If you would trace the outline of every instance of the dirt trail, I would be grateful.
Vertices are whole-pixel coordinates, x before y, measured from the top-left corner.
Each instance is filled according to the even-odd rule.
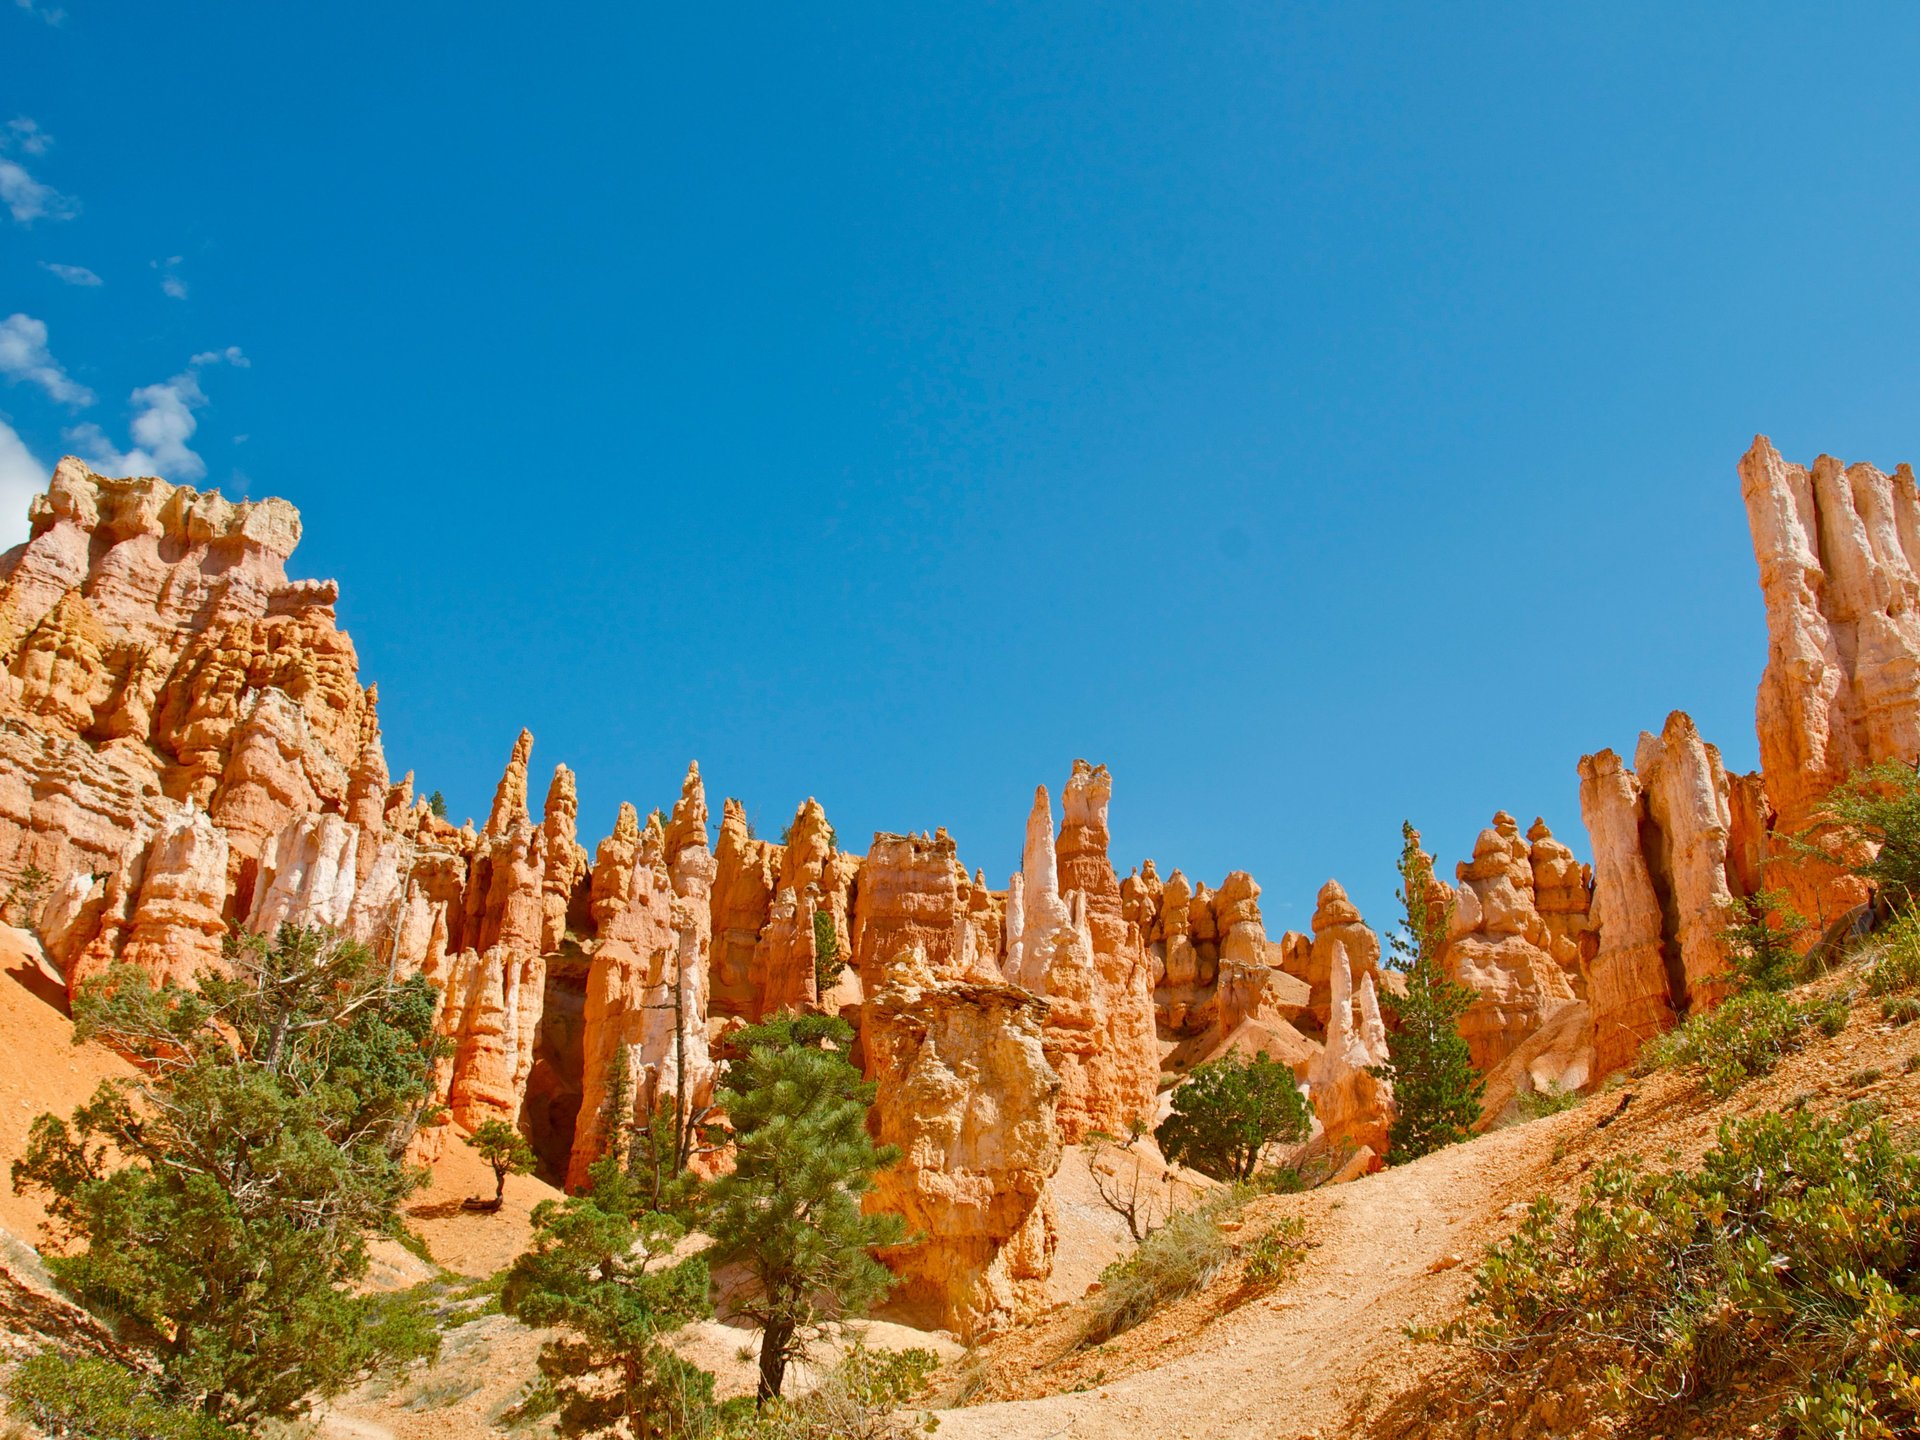
[[[1635,1153],[1652,1166],[1693,1165],[1713,1144],[1720,1122],[1728,1116],[1802,1107],[1828,1115],[1861,1101],[1894,1118],[1920,1116],[1920,1026],[1889,1027],[1873,1001],[1858,996],[1845,1031],[1786,1060],[1775,1072],[1715,1103],[1691,1074],[1662,1073],[1620,1080],[1567,1113],[1511,1127],[1344,1186],[1257,1201],[1246,1211],[1246,1233],[1257,1234],[1282,1213],[1303,1216],[1311,1249],[1299,1273],[1276,1291],[1248,1300],[1232,1273],[1104,1346],[1075,1350],[1079,1307],[1061,1307],[975,1356],[994,1402],[940,1412],[942,1440],[1147,1436],[1160,1440],[1265,1437],[1294,1440],[1426,1433],[1419,1422],[1406,1429],[1407,1402],[1429,1379],[1446,1388],[1446,1367],[1459,1353],[1408,1339],[1404,1328],[1439,1324],[1459,1315],[1483,1248],[1508,1236],[1534,1198],[1544,1193],[1568,1202],[1600,1160]],[[1841,975],[1814,988],[1848,989]]]
[[[940,1435],[958,1440],[1001,1440],[1006,1437],[1151,1435],[1171,1439],[1213,1437],[1340,1435],[1347,1415],[1364,1396],[1353,1388],[1358,1376],[1383,1398],[1413,1376],[1424,1357],[1400,1333],[1406,1324],[1437,1322],[1457,1309],[1477,1245],[1532,1176],[1537,1178],[1570,1116],[1501,1132],[1332,1190],[1268,1203],[1306,1217],[1314,1247],[1298,1276],[1280,1292],[1218,1316],[1196,1337],[1191,1331],[1166,1337],[1174,1345],[1197,1338],[1197,1347],[1165,1364],[1080,1392],[941,1412]],[[1113,1345],[1131,1351],[1160,1337],[1134,1332]]]

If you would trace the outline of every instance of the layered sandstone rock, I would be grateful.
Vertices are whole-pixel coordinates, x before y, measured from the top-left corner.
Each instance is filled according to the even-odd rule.
[[[1364,969],[1357,995],[1351,978],[1358,967],[1341,938],[1330,940],[1328,959],[1328,1025],[1324,1045],[1308,1064],[1308,1095],[1327,1144],[1353,1147],[1368,1159],[1386,1155],[1394,1111],[1392,1085],[1372,1070],[1387,1062],[1386,1033],[1379,1009],[1373,972]]]
[[[1766,798],[1752,777],[1727,777],[1718,749],[1703,741],[1689,716],[1671,712],[1660,734],[1642,733],[1636,752],[1637,773],[1610,750],[1581,758],[1581,806],[1595,850],[1593,915],[1600,946],[1590,965],[1589,999],[1595,1030],[1595,1072],[1602,1076],[1630,1061],[1640,1044],[1686,1015],[1724,999],[1732,985],[1725,930],[1739,915],[1737,904],[1762,879],[1752,827],[1762,822]],[[1748,832],[1736,843],[1734,795],[1739,794]]]
[[[1363,976],[1372,976],[1378,988],[1380,951],[1378,936],[1367,926],[1339,881],[1330,879],[1319,890],[1312,920],[1312,943],[1305,956],[1305,973],[1300,976],[1310,987],[1307,1011],[1301,1021],[1316,1037],[1330,1035],[1337,993],[1355,994]],[[1346,966],[1344,977],[1335,974],[1338,966]]]
[[[1108,809],[1112,781],[1106,769],[1077,760],[1063,796],[1063,825],[1056,842],[1047,791],[1039,786],[1028,822],[1021,874],[1009,890],[1006,923],[1006,973],[1013,982],[1048,1000],[1045,1053],[1061,1080],[1058,1120],[1065,1143],[1076,1143],[1092,1130],[1120,1134],[1151,1119],[1159,1072],[1152,975],[1141,930],[1124,915],[1120,883],[1109,857]]]
[[[718,1075],[708,1041],[709,970],[712,959],[712,891],[717,869],[708,841],[704,790],[697,764],[690,767],[678,802],[664,828],[655,816],[639,839],[620,910],[610,913],[591,952],[583,1021],[583,1071],[578,1120],[567,1170],[569,1185],[585,1183],[588,1167],[608,1149],[610,1119],[639,1124],[665,1106],[684,1120],[708,1105]],[[628,1115],[609,1116],[609,1097],[622,1080],[631,1100]],[[619,853],[602,846],[601,861],[608,864]]]
[[[1655,885],[1663,897],[1663,930],[1671,956],[1674,1008],[1683,1014],[1718,1002],[1731,992],[1730,960],[1723,934],[1735,917],[1729,862],[1732,816],[1728,779],[1718,749],[1703,742],[1691,718],[1674,710],[1658,736],[1642,733],[1636,751],[1636,768],[1644,796],[1646,825],[1642,825],[1642,842]]]
[[[1502,810],[1476,840],[1473,859],[1456,866],[1457,887],[1440,886],[1451,909],[1443,963],[1454,978],[1474,989],[1478,997],[1459,1021],[1476,1069],[1487,1074],[1563,1006],[1573,1003],[1581,951],[1575,938],[1552,930],[1536,906],[1534,847],[1552,840],[1541,824],[1542,841],[1530,843],[1520,832],[1515,818]],[[1543,868],[1550,869],[1559,858],[1551,850],[1542,855]],[[1573,896],[1562,893],[1559,903],[1569,905]]]
[[[155,983],[190,984],[200,972],[218,967],[227,928],[221,914],[226,893],[228,850],[226,838],[204,813],[191,805],[169,816],[151,837],[140,836],[128,847],[114,873],[100,888],[101,903],[93,908],[92,935],[83,942],[75,927],[60,936],[62,948],[79,951],[67,972],[70,989],[114,963],[132,964],[144,970]]]
[[[1004,1327],[1041,1306],[1057,1243],[1047,1184],[1060,1165],[1061,1137],[1055,1118],[1059,1082],[1041,1040],[1046,1004],[1016,984],[942,976],[916,948],[872,966],[862,1032],[869,1071],[879,1086],[871,1124],[880,1143],[899,1147],[902,1159],[878,1176],[867,1208],[899,1214],[922,1240],[882,1256],[901,1279],[896,1299],[970,1341]]]
[[[1757,727],[1766,795],[1777,812],[1777,829],[1789,835],[1812,830],[1826,793],[1856,770],[1875,761],[1920,761],[1920,503],[1911,467],[1901,464],[1891,476],[1867,464],[1848,465],[1823,454],[1810,469],[1786,462],[1765,437],[1757,437],[1739,468],[1766,612],[1770,651],[1758,694]],[[1779,867],[1779,880],[1798,909],[1821,926],[1864,898],[1864,884],[1838,866],[1799,860]]]
[[[1587,1000],[1592,1013],[1596,1076],[1607,1075],[1631,1062],[1642,1043],[1672,1026],[1674,1019],[1664,947],[1662,907],[1640,842],[1645,799],[1638,778],[1612,750],[1602,750],[1579,761],[1581,811],[1593,848],[1594,893],[1591,916],[1599,934],[1598,950],[1590,962]]]

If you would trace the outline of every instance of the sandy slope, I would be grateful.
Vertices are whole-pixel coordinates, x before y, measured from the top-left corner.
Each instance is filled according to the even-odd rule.
[[[11,1182],[11,1164],[23,1154],[30,1124],[38,1113],[51,1112],[64,1117],[90,1096],[102,1079],[130,1073],[130,1066],[100,1046],[74,1046],[64,990],[52,975],[37,940],[27,931],[0,926],[0,1065],[0,1227],[29,1242],[39,1242],[45,1211],[39,1195],[16,1195]]]
[[[1566,1114],[1506,1129],[1339,1188],[1260,1201],[1248,1211],[1246,1233],[1255,1235],[1281,1213],[1302,1214],[1312,1248],[1298,1277],[1267,1297],[1249,1298],[1231,1269],[1209,1289],[1101,1348],[1074,1350],[1078,1312],[1066,1306],[986,1349],[961,1372],[996,1402],[941,1413],[941,1440],[1147,1435],[1166,1440],[1423,1435],[1419,1392],[1447,1375],[1448,1351],[1406,1339],[1404,1326],[1434,1324],[1458,1314],[1483,1247],[1511,1232],[1528,1202],[1543,1192],[1572,1197],[1594,1162],[1631,1152],[1656,1165],[1692,1163],[1710,1146],[1722,1117],[1801,1104],[1825,1114],[1862,1098],[1909,1122],[1920,1113],[1920,1071],[1904,1068],[1920,1051],[1920,1026],[1897,1030],[1879,1021],[1877,1002],[1861,998],[1846,1032],[1803,1053],[1722,1103],[1713,1103],[1690,1077],[1668,1074],[1625,1080]],[[1598,1126],[1630,1091],[1633,1101],[1611,1124]]]

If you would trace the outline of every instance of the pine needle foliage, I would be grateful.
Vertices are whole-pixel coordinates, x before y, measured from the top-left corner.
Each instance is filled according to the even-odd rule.
[[[715,1238],[714,1260],[744,1265],[753,1283],[736,1308],[761,1331],[758,1398],[762,1403],[780,1394],[787,1366],[847,1317],[864,1312],[888,1293],[893,1278],[869,1251],[904,1240],[904,1224],[896,1215],[863,1213],[861,1202],[876,1172],[899,1158],[897,1149],[874,1146],[865,1125],[875,1090],[848,1061],[852,1029],[839,1018],[788,1013],[736,1032],[718,1103],[735,1131],[734,1169],[711,1184],[703,1208],[705,1227]]]
[[[402,1156],[432,1092],[435,991],[420,977],[399,981],[367,949],[328,931],[283,926],[272,939],[251,935],[229,943],[224,970],[200,975],[197,990],[155,987],[141,969],[117,966],[83,985],[75,1001],[76,1041],[99,1040],[140,1062],[138,1074],[107,1081],[69,1119],[40,1115],[12,1175],[16,1186],[46,1191],[59,1251],[49,1262],[58,1277],[93,1309],[124,1320],[157,1361],[159,1397],[238,1426],[303,1412],[311,1395],[334,1393],[386,1362],[435,1343],[418,1328],[380,1324],[381,1302],[349,1288],[367,1271],[367,1234],[399,1234],[398,1206],[424,1177],[403,1164]]]
[[[1466,1138],[1478,1117],[1486,1082],[1472,1066],[1469,1049],[1459,1030],[1459,1020],[1476,998],[1475,991],[1453,979],[1442,963],[1449,917],[1447,907],[1436,903],[1431,862],[1420,848],[1419,836],[1410,823],[1403,823],[1403,845],[1398,864],[1403,923],[1390,937],[1391,965],[1405,974],[1405,994],[1382,997],[1399,1022],[1388,1034],[1388,1061],[1374,1072],[1393,1082],[1396,1113],[1390,1129],[1391,1156],[1396,1162],[1414,1159]]]
[[[678,1220],[646,1209],[646,1196],[614,1154],[592,1166],[590,1189],[561,1201],[546,1201],[533,1210],[534,1242],[512,1265],[500,1298],[504,1312],[532,1327],[555,1327],[566,1333],[542,1347],[538,1363],[563,1436],[623,1435],[636,1440],[679,1440],[712,1434],[720,1422],[712,1397],[713,1376],[677,1355],[668,1338],[686,1323],[711,1316],[709,1269],[703,1255],[673,1259],[685,1229]]]

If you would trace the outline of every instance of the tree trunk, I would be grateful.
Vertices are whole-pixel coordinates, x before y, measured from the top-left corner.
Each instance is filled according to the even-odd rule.
[[[759,1379],[756,1404],[764,1404],[768,1399],[780,1396],[787,1362],[787,1350],[793,1336],[793,1327],[790,1322],[782,1321],[770,1325],[763,1331],[759,1361]]]

